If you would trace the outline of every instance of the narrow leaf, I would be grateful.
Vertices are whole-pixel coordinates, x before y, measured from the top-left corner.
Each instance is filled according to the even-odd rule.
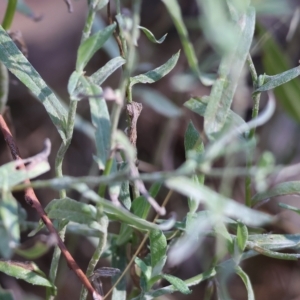
[[[239,251],[239,253],[243,253],[245,249],[247,243],[248,237],[248,230],[246,226],[243,223],[239,222],[237,224],[237,243]]]
[[[93,206],[85,203],[79,202],[69,198],[64,198],[62,199],[54,199],[46,206],[45,210],[50,218],[55,219],[66,219],[77,223],[88,224],[92,222],[97,220],[96,215],[96,208]]]
[[[166,182],[166,186],[180,193],[189,197],[193,197],[199,201],[206,204],[212,211],[219,212],[226,216],[233,218],[239,219],[245,224],[251,226],[260,226],[264,224],[268,223],[272,221],[272,217],[264,213],[257,211],[255,211],[240,204],[231,199],[229,199],[202,185],[197,185],[190,179],[183,177],[178,177],[176,178],[168,179]]]
[[[257,245],[263,248],[271,250],[277,250],[277,251],[285,249],[289,249],[298,248],[300,243],[300,235],[298,234],[258,234],[256,235],[249,235],[249,241],[253,242]]]
[[[97,154],[97,162],[100,169],[103,170],[105,166],[110,149],[110,133],[111,129],[110,118],[106,102],[102,96],[102,91],[101,87],[89,82],[88,80],[83,79],[82,82],[85,88],[87,93],[90,97],[89,98],[90,109],[92,122],[95,128],[96,128],[95,135]]]
[[[27,59],[17,47],[3,28],[0,25],[0,59],[3,63],[26,87],[41,101],[45,108],[52,121],[56,127],[61,137],[64,142],[66,140],[65,131],[65,127],[67,115],[66,109],[63,107],[53,92],[46,84],[38,73],[28,61]]]
[[[240,34],[238,44],[236,50],[229,54],[223,57],[219,69],[219,76],[214,85],[211,92],[210,97],[205,114],[204,126],[206,134],[211,138],[222,129],[226,121],[227,117],[233,98],[237,85],[239,77],[246,60],[252,41],[255,23],[255,10],[251,7],[249,7],[246,14],[245,13],[242,17],[243,22],[238,22]]]
[[[190,121],[187,128],[186,133],[185,131],[184,144],[186,157],[187,159],[188,153],[190,150],[194,150],[197,154],[201,155],[204,151],[204,146],[201,138],[200,135],[196,129],[191,121]],[[192,213],[196,212],[199,204],[198,201],[192,198],[188,198],[188,203],[190,212]],[[204,175],[195,175],[192,177],[195,183],[203,184],[204,182]]]
[[[196,285],[210,278],[214,277],[217,273],[215,268],[212,268],[212,269],[184,281],[184,282],[188,287]],[[145,294],[146,299],[152,299],[163,295],[170,294],[176,291],[177,291],[176,287],[172,285],[171,285],[159,289],[154,291],[149,292]],[[139,298],[135,297],[137,298],[131,299],[134,300],[138,300]]]
[[[85,67],[94,54],[99,50],[112,34],[115,29],[116,25],[115,23],[108,26],[104,29],[91,36],[83,42],[80,46],[78,50],[76,65],[76,71],[81,72]]]
[[[4,258],[10,258],[12,253],[12,249],[19,245],[20,237],[20,233],[18,213],[18,205],[16,200],[10,192],[2,192],[2,196],[0,200],[0,219],[6,232],[4,233],[7,237],[8,243],[6,244],[8,247],[6,253],[2,253]]]
[[[258,203],[259,202],[269,199],[273,197],[288,195],[296,194],[300,194],[300,181],[291,181],[289,182],[285,182],[277,184],[277,185],[265,192],[259,193],[253,196],[252,201],[252,206]]]
[[[167,256],[166,255],[167,247],[167,243],[166,238],[162,232],[162,231],[158,230],[155,230],[151,231],[149,236],[150,242],[151,263],[152,269],[152,271],[151,278],[160,274],[163,268],[166,261]]]
[[[168,74],[175,66],[179,58],[180,52],[179,50],[178,52],[171,57],[166,63],[159,67],[144,74],[141,74],[130,78],[130,88],[134,85],[138,83],[142,83],[144,84],[148,83],[150,84],[155,82],[159,80]]]
[[[8,261],[0,260],[0,272],[2,272],[8,275],[25,281],[34,285],[38,285],[42,286],[51,287],[53,288],[53,286],[40,269],[32,262],[24,262]]]
[[[280,47],[273,37],[268,33],[268,39],[264,40],[261,46],[263,52],[262,55],[263,66],[266,73],[270,75],[277,74],[281,73],[290,68],[290,63],[289,58]],[[295,80],[290,81],[283,85],[278,86],[274,91],[276,98],[288,114],[292,116],[295,120],[300,121],[300,108],[298,100],[298,96],[300,93],[300,82],[299,78],[295,78]],[[262,37],[267,33],[259,23],[258,29],[259,31],[259,37]]]
[[[114,58],[109,61],[102,67],[97,71],[90,76],[89,77],[90,81],[97,85],[102,85],[103,82],[113,73],[120,67],[126,63],[126,60],[120,56]]]
[[[192,44],[189,39],[188,32],[185,26],[181,12],[181,10],[177,0],[162,0],[162,1],[165,5],[170,15],[178,33],[182,45],[189,65],[192,70],[205,86],[206,85],[208,84],[202,76],[200,70],[198,66],[198,60],[194,49]]]
[[[192,111],[203,117],[205,116],[205,112],[207,108],[207,102],[208,104],[210,98],[208,97],[196,98],[197,97],[189,99],[186,103],[185,101],[184,106],[191,110]],[[238,128],[246,122],[237,114],[231,110],[229,110],[228,113],[224,127],[227,131],[230,128]]]
[[[166,34],[159,39],[157,40],[151,31],[144,27],[140,26],[138,26],[144,33],[151,42],[161,44],[163,41],[164,43],[165,37],[166,39],[167,34]]]
[[[240,266],[236,266],[235,268],[236,274],[240,276],[240,277],[244,283],[246,287],[247,291],[247,299],[250,300],[255,300],[255,298],[251,282],[249,276],[244,272]]]
[[[191,293],[191,291],[188,287],[188,286],[184,281],[177,277],[170,275],[164,274],[162,277],[168,281],[170,283],[171,283],[176,290],[186,295]]]
[[[262,85],[253,92],[255,93],[262,92],[270,90],[275,88],[288,82],[292,80],[300,75],[300,66],[293,68],[282,73],[272,76],[266,76],[265,83],[266,81],[266,83]]]

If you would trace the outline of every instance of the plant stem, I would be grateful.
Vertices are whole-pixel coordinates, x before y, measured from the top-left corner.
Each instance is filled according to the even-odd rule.
[[[86,273],[86,275],[88,278],[93,275],[94,270],[105,248],[107,239],[107,229],[109,221],[108,222],[108,217],[102,213],[102,209],[100,208],[99,207],[98,211],[100,215],[99,218],[98,223],[101,225],[99,226],[105,230],[101,231],[100,230],[99,238],[99,242],[95,251],[89,263]],[[83,286],[81,291],[80,300],[85,300],[87,296],[88,292],[86,288]]]
[[[16,9],[18,0],[8,0],[8,2],[4,18],[2,23],[2,27],[6,30],[8,30],[11,26]]]
[[[252,78],[254,90],[255,88],[256,90],[258,82],[258,78],[256,70],[251,57],[249,53],[246,59]],[[245,202],[246,206],[250,207],[251,205],[251,196],[252,198],[251,189],[251,176],[247,175],[245,179]],[[261,93],[258,93],[253,96],[253,100],[252,119],[253,119],[257,117],[259,112],[259,106]],[[252,163],[253,151],[248,151],[247,156],[247,162],[246,167],[248,171],[252,166]],[[256,128],[253,128],[250,130],[249,137],[247,137],[251,140],[254,136],[255,134]]]
[[[62,167],[64,158],[67,151],[71,143],[72,138],[73,134],[76,114],[77,106],[78,101],[71,99],[69,107],[67,123],[66,128],[66,142],[61,144],[56,157],[55,166],[56,177],[63,177],[63,172]],[[96,12],[94,6],[95,1],[89,1],[89,10],[86,22],[83,31],[81,42],[82,43],[89,37],[95,16]],[[54,284],[57,273],[60,256],[61,252],[59,248],[55,247],[51,264],[49,275],[51,282]],[[59,231],[59,235],[62,240],[64,240],[66,229],[66,225]],[[66,198],[66,190],[64,189],[60,191],[60,198]],[[50,296],[51,291],[47,288],[47,299],[51,300],[54,299],[54,296]],[[76,71],[82,71],[81,69]]]

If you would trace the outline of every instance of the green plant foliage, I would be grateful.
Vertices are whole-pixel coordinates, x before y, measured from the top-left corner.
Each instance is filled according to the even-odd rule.
[[[168,34],[163,35],[160,39],[157,40],[151,31],[146,28],[142,26],[138,26],[138,28],[142,30],[146,36],[151,42],[160,44],[163,43],[167,35]]]
[[[274,197],[288,195],[299,194],[300,192],[300,182],[298,181],[288,181],[290,182],[285,182],[277,184],[277,185],[270,189],[264,192],[258,193],[254,195],[251,201],[252,201],[252,206],[260,202]]]
[[[264,75],[258,73],[251,57],[254,29],[258,28],[260,36],[266,32],[256,24],[256,15],[260,10],[270,13],[271,0],[263,2],[236,0],[195,1],[196,9],[191,20],[186,18],[187,12],[178,0],[161,0],[170,16],[165,32],[174,25],[178,34],[172,34],[169,47],[173,53],[177,37],[183,49],[174,54],[163,64],[147,72],[138,70],[149,63],[157,64],[152,54],[164,51],[165,41],[167,34],[157,39],[149,29],[140,25],[142,0],[134,0],[126,4],[127,12],[122,1],[116,0],[111,9],[109,0],[87,0],[87,13],[80,44],[77,50],[76,66],[69,78],[67,87],[69,104],[63,104],[28,61],[8,34],[9,28],[16,10],[16,1],[9,1],[0,30],[0,113],[4,114],[6,106],[10,105],[8,92],[11,87],[8,71],[15,75],[43,105],[62,138],[62,143],[55,154],[54,178],[28,181],[49,171],[49,146],[40,154],[22,161],[25,166],[19,160],[0,165],[0,257],[0,272],[46,288],[46,300],[56,300],[55,283],[60,286],[60,251],[83,284],[80,299],[100,299],[102,277],[112,277],[112,296],[108,295],[105,287],[103,297],[115,300],[151,300],[177,291],[185,295],[192,293],[191,287],[208,280],[215,283],[208,287],[208,297],[214,294],[221,299],[230,299],[229,276],[238,275],[245,286],[248,300],[254,300],[255,296],[249,277],[240,265],[245,260],[258,255],[284,260],[299,260],[300,234],[276,234],[266,233],[270,226],[277,225],[278,218],[252,207],[273,197],[300,193],[300,181],[288,181],[274,185],[272,181],[280,167],[276,165],[275,155],[266,149],[260,151],[258,126],[264,125],[275,111],[275,100],[272,94],[273,89],[286,111],[299,121],[300,112],[298,103],[300,67],[289,68],[288,59],[272,37],[261,44]],[[77,169],[76,161],[70,169],[63,160],[72,142],[74,128],[84,133],[93,144],[95,163],[89,174],[79,177],[65,176],[64,171]],[[53,244],[50,238],[45,242],[37,239],[29,248],[20,239],[30,230],[29,237],[45,228],[44,221],[52,235],[55,230],[60,237],[53,253],[48,279],[33,262],[18,262],[10,260],[15,253],[25,260],[33,260],[45,254]],[[133,107],[139,101],[169,119],[163,133],[156,129],[154,137],[143,137],[150,145],[136,149],[135,141],[144,125],[139,120],[146,115]],[[63,245],[65,233],[81,239],[87,238],[95,248],[84,276]],[[166,273],[171,266],[181,267],[187,259],[194,259],[193,254],[203,266],[204,272],[185,280]],[[35,189],[51,188],[59,192],[59,199],[52,199],[45,208],[41,207],[27,195],[32,192],[28,187]],[[26,190],[26,200],[38,213],[39,222],[28,221],[26,212],[16,200],[12,193]],[[110,59],[90,75],[87,66],[96,52],[102,48]],[[88,101],[91,113],[82,117],[77,114],[78,101]],[[34,19],[38,19],[24,1],[19,1],[17,10]],[[260,113],[260,95],[267,90],[269,96],[266,108]],[[10,152],[16,152],[16,146],[12,146],[13,139],[1,128]],[[300,208],[280,203],[280,207],[300,214]],[[200,71],[199,64],[210,67],[210,79]],[[9,292],[0,289],[0,299],[13,299]],[[102,268],[100,258],[106,258],[113,268]],[[252,116],[249,122],[245,120],[246,110],[252,107]],[[207,257],[205,241],[210,238],[210,252]],[[151,43],[139,41],[141,31]],[[176,212],[179,195],[183,208]],[[168,75],[158,90],[156,83]],[[185,59],[192,72],[186,75]],[[251,74],[252,88],[249,84],[247,70]],[[274,7],[282,7],[279,1],[274,0]],[[201,85],[213,85],[210,92],[205,88]],[[171,213],[165,219],[161,218],[166,211]],[[192,22],[191,33],[185,25]],[[133,286],[131,294],[127,294],[128,288]],[[209,59],[203,54],[210,50]],[[160,286],[165,281],[169,282],[168,286]],[[258,52],[255,62],[262,57]],[[177,155],[184,150],[185,157]],[[117,76],[106,82],[110,75]],[[184,138],[184,145],[178,145]],[[251,94],[253,102],[248,101]],[[173,87],[171,91],[163,89]]]
[[[8,69],[11,72],[41,101],[50,117],[52,121],[56,127],[62,139],[65,141],[65,128],[67,113],[65,109],[61,104],[53,92],[46,84],[35,69],[33,67],[11,39],[4,29],[0,25],[0,60]]]
[[[0,261],[0,272],[2,272],[10,276],[12,276],[18,279],[22,279],[23,280],[34,285],[38,285],[42,286],[51,287],[53,288],[53,286],[50,282],[45,276],[41,270],[37,267],[35,263],[31,262],[21,263],[23,262],[9,261]]]
[[[116,25],[117,24],[113,24],[91,36],[83,42],[80,46],[78,50],[76,65],[76,69],[78,72],[82,72],[86,65],[92,57],[103,45],[112,34],[115,29]]]

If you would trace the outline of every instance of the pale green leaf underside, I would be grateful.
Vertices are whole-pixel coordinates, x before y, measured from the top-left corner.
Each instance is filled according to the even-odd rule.
[[[250,300],[255,300],[255,298],[251,282],[249,276],[244,272],[240,266],[236,266],[235,268],[236,274],[240,276],[240,277],[244,283],[247,290],[247,299]]]

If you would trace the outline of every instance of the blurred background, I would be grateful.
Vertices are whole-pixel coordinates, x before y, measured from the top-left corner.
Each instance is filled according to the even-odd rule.
[[[74,12],[70,14],[63,0],[25,0],[39,21],[35,21],[19,13],[15,17],[12,28],[21,32],[28,51],[28,59],[46,81],[66,104],[69,102],[67,90],[68,79],[75,67],[76,54],[87,11],[86,1],[81,0],[73,1]],[[299,46],[300,32],[299,20],[300,14],[300,0],[262,1],[257,0],[252,2],[257,6],[257,26],[251,53],[258,73],[272,75],[282,72],[299,64],[300,54]],[[137,146],[140,172],[149,172],[157,170],[173,170],[185,160],[183,137],[190,118],[199,130],[203,131],[203,119],[189,111],[185,110],[184,116],[178,119],[167,119],[145,105],[138,122],[138,133]],[[275,90],[277,105],[276,112],[269,123],[258,130],[258,158],[265,150],[273,153],[277,163],[290,165],[300,162],[299,138],[300,134],[300,79],[298,78]],[[52,153],[49,163],[53,166],[56,153],[61,141],[44,108],[17,79],[11,76],[7,116],[10,120],[22,157],[26,158],[42,151],[44,139],[50,138],[52,143]],[[300,275],[298,262],[281,261],[260,256],[246,261],[243,266],[251,279],[257,300],[293,300],[300,299]],[[158,0],[144,0],[142,6],[141,25],[151,30],[158,39],[168,32],[165,42],[159,45],[150,43],[142,33],[137,48],[139,59],[135,74],[143,73],[161,65],[181,48],[177,32],[162,2]],[[210,88],[204,86],[192,76],[182,51],[178,64],[170,74],[152,86],[180,107],[192,96],[210,95]],[[181,0],[180,2],[184,19],[197,54],[201,70],[210,73],[216,73],[220,59],[202,32],[196,17],[200,14],[194,0]],[[92,140],[79,130],[75,130],[72,144],[67,153],[64,164],[64,173],[74,176],[88,175],[93,162],[92,156],[96,151]],[[278,226],[271,228],[266,228],[266,232],[281,233],[298,233],[300,229],[300,219],[297,214],[281,210],[276,203],[279,201],[299,207],[299,197],[279,197],[258,208],[279,216]],[[213,255],[214,240],[207,238],[195,255],[182,264],[167,271],[185,280],[198,274],[208,267]],[[240,83],[233,102],[233,110],[248,121],[251,116],[252,104],[251,96],[252,90],[251,78],[246,67],[240,79]],[[58,299],[77,299],[80,291],[80,283],[62,258],[58,278]],[[44,299],[44,289],[24,283],[0,273],[0,283],[3,288],[14,290],[16,299]],[[93,252],[93,242],[80,236],[69,234],[66,240],[67,246],[80,266],[84,271]],[[103,51],[99,51],[88,65],[87,73],[90,74],[100,68],[110,59],[118,55],[118,48],[112,38]],[[175,211],[180,221],[188,212],[186,199],[174,193],[166,211]],[[245,287],[240,279],[234,276],[228,282],[229,292],[232,299],[246,299]],[[209,283],[205,282],[193,288],[194,292],[190,296],[177,293],[163,297],[167,299],[204,299],[204,292]],[[59,196],[55,191],[43,189],[37,191],[37,195],[44,206],[51,200]],[[232,186],[232,197],[240,202],[243,198],[243,179],[238,179]],[[38,266],[48,275],[52,251],[37,261]],[[3,139],[0,139],[0,163],[4,164],[11,159]],[[79,102],[78,112],[86,121],[90,119],[88,101]],[[103,84],[117,89],[121,75],[120,69]],[[26,206],[20,194],[16,196],[26,210],[30,221],[38,221],[38,217],[34,211]],[[100,14],[95,29],[108,22],[105,9]],[[220,181],[208,178],[205,183],[216,190],[220,189]],[[2,20],[7,1],[0,0],[0,20]],[[53,169],[41,178],[51,178],[55,175]],[[109,260],[102,259],[99,266],[110,266]],[[111,286],[109,280],[104,281],[104,292]],[[125,114],[120,123],[120,127],[126,129]],[[167,191],[161,190],[158,201],[164,198]],[[130,1],[123,1],[125,7],[130,11]],[[23,241],[28,240],[27,232],[23,232]],[[117,231],[117,225],[111,225],[111,231]],[[295,176],[287,179],[298,180],[300,176]],[[264,107],[264,95],[260,107]],[[219,165],[224,165],[225,161],[219,161]]]

